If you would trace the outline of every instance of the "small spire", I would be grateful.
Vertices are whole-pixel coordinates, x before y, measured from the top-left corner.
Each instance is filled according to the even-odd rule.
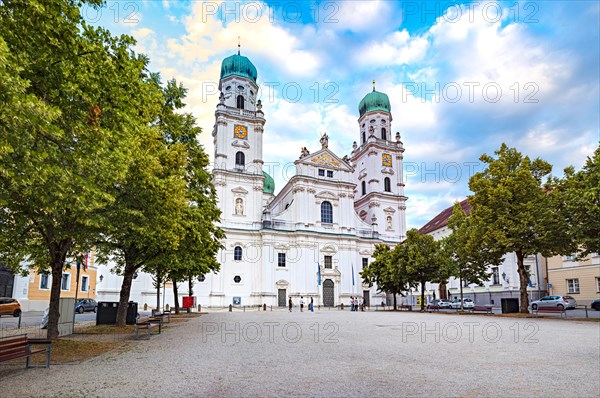
[[[373,87],[373,91],[375,91],[375,79],[372,80]]]
[[[240,41],[240,36],[238,36],[238,55],[240,55],[240,46],[241,48]]]

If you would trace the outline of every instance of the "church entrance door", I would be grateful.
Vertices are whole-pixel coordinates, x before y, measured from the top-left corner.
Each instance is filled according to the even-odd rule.
[[[323,283],[323,305],[326,307],[332,307],[335,305],[334,290],[334,283],[331,279],[326,279]]]
[[[286,289],[278,289],[278,306],[281,307],[286,307],[287,303],[286,296],[287,298]]]

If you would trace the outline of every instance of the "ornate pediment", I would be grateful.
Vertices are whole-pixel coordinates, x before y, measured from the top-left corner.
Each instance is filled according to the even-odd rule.
[[[244,195],[248,194],[248,191],[243,188],[244,187],[238,186],[240,187],[233,188],[231,191],[232,193],[240,195]]]
[[[331,245],[325,245],[319,250],[323,253],[328,254],[333,254],[337,253],[337,252],[336,248]]]
[[[237,147],[248,149],[250,148],[250,146],[247,141],[243,140],[235,140],[232,142],[232,146]]]
[[[334,201],[338,200],[338,198],[334,193],[327,191],[322,191],[315,195],[315,198],[325,200],[330,200]]]
[[[324,148],[311,155],[308,155],[298,160],[303,163],[312,165],[316,167],[323,167],[343,170],[348,171],[353,171],[353,169],[343,160],[327,148]]]
[[[276,282],[276,286],[278,286],[278,288],[288,288],[286,287],[290,284],[285,280],[279,280]]]

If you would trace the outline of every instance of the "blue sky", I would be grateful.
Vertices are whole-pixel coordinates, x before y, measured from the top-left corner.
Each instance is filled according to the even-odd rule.
[[[265,117],[264,150],[265,167],[275,179],[277,191],[285,184],[284,166],[298,158],[300,147],[317,150],[322,132],[328,132],[331,149],[341,156],[351,153],[352,142],[359,139],[357,103],[371,90],[371,81],[375,78],[377,89],[390,95],[393,117],[392,130],[400,132],[406,149],[405,158],[408,227],[420,227],[446,207],[468,195],[468,176],[483,168],[478,159],[482,153],[492,153],[503,141],[532,157],[541,157],[554,165],[554,174],[559,176],[568,164],[579,168],[599,144],[600,132],[600,2],[571,0],[510,2],[358,1],[199,2],[173,1],[109,2],[99,11],[87,8],[82,10],[88,21],[108,27],[114,34],[127,33],[138,40],[136,50],[150,56],[152,70],[161,72],[164,80],[175,78],[188,87],[188,110],[194,114],[204,131],[201,138],[210,156],[213,152],[211,133],[218,96],[216,92],[221,60],[237,51],[237,37],[241,36],[242,54],[248,56],[257,68]]]

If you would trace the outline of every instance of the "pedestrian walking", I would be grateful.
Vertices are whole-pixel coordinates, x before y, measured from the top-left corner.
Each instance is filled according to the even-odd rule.
[[[289,312],[292,312],[293,302],[291,297],[289,297],[289,303],[288,301],[289,308]]]
[[[304,304],[303,296],[301,296],[300,301],[300,308],[301,312],[303,312],[303,308]]]
[[[314,304],[313,297],[311,297],[310,300],[310,311],[313,312],[314,312]]]
[[[356,310],[354,308],[354,298],[352,295],[350,298],[350,310],[352,311]]]
[[[355,297],[354,300],[354,310],[356,311],[360,310],[358,308],[359,304],[358,297]]]

